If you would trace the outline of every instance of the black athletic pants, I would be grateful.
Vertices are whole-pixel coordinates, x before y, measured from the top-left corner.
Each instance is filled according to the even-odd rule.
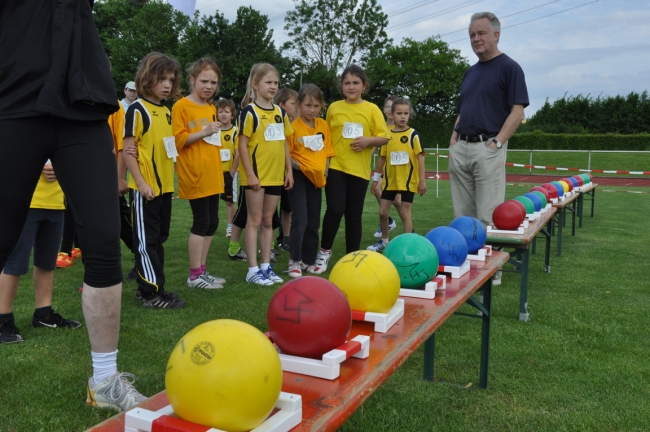
[[[325,189],[327,208],[323,220],[321,243],[322,249],[331,249],[338,231],[342,217],[345,216],[345,226],[346,254],[359,250],[362,234],[362,217],[365,198],[369,180],[354,176],[331,168],[328,173],[327,182]]]
[[[76,121],[47,116],[0,120],[0,202],[2,206],[0,213],[0,271],[11,253],[21,233],[35,188],[44,165],[49,158],[52,162],[55,173],[73,212],[85,264],[84,282],[93,287],[101,288],[119,284],[122,280],[119,234],[119,221],[117,171],[110,129],[106,121]]]
[[[294,187],[288,191],[289,198],[291,202],[292,214],[290,234],[290,258],[294,261],[302,261],[308,265],[314,265],[318,251],[320,220],[322,201],[322,189],[317,189],[311,181],[299,170],[293,169]]]

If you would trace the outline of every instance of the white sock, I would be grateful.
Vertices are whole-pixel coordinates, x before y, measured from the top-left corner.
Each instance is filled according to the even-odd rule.
[[[382,239],[382,240],[384,244],[388,244],[389,243],[389,239]]]
[[[91,351],[91,354],[93,366],[93,382],[96,384],[109,377],[117,373],[117,363],[116,363],[118,351],[117,349],[116,351],[108,353],[96,353]]]
[[[265,271],[270,267],[270,263],[261,263],[260,268],[264,271]]]
[[[259,267],[255,266],[253,267],[249,267],[247,276],[250,277],[257,273],[259,271]]]

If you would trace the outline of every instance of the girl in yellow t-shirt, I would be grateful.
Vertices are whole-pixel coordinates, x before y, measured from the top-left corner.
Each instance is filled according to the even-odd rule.
[[[314,84],[306,84],[299,90],[297,103],[299,116],[292,124],[295,133],[287,139],[293,166],[294,187],[288,191],[292,209],[290,244],[290,258],[288,275],[293,278],[302,276],[302,269],[312,273],[318,250],[320,219],[322,196],[322,188],[326,185],[327,169],[330,158],[335,155],[331,142],[330,129],[324,120],[317,117],[324,106],[322,91]]]
[[[260,285],[269,285],[284,281],[273,272],[270,266],[270,258],[273,233],[272,226],[272,218],[276,210],[282,187],[290,190],[293,185],[293,176],[286,138],[293,133],[287,113],[281,108],[273,103],[273,97],[278,92],[279,74],[271,64],[259,63],[253,66],[247,83],[247,90],[243,100],[239,123],[239,136],[238,145],[241,164],[246,174],[245,193],[248,213],[244,239],[249,268],[245,281]],[[261,265],[257,267],[257,233],[259,229]]]
[[[219,195],[224,192],[224,181],[220,151],[222,146],[220,136],[221,123],[217,122],[217,109],[211,102],[218,89],[218,82],[221,77],[221,71],[214,61],[206,57],[195,62],[188,68],[189,82],[192,93],[176,102],[172,109],[172,128],[178,153],[176,168],[178,179],[179,197],[189,201],[193,217],[188,243],[189,265],[189,275],[186,283],[189,288],[216,289],[223,288],[224,279],[210,275],[206,269],[207,255],[219,222]]]
[[[333,147],[336,155],[331,162],[325,189],[327,208],[324,216],[320,250],[317,257],[313,272],[317,274],[325,272],[332,254],[332,248],[342,217],[345,216],[346,253],[359,250],[362,236],[362,216],[364,202],[370,176],[371,147],[380,147],[388,142],[388,133],[382,113],[376,105],[362,99],[362,94],[368,89],[368,80],[363,69],[356,65],[350,65],[341,74],[341,85],[345,99],[331,104],[327,112],[326,120],[331,130]]]

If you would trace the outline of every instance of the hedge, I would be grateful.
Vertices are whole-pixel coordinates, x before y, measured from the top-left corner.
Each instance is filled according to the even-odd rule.
[[[538,132],[531,132],[529,133],[519,133],[512,136],[508,145],[510,149],[543,150],[606,150],[633,151],[631,150],[643,151],[650,150],[650,134],[639,134],[631,135],[609,134],[590,135],[582,134],[553,134]]]

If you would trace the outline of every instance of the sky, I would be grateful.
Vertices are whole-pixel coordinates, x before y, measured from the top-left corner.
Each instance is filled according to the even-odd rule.
[[[530,105],[525,111],[526,117],[530,117],[548,100],[552,102],[566,95],[617,96],[650,89],[650,0],[528,0],[524,1],[490,0],[377,0],[390,21],[386,32],[396,45],[406,37],[419,40],[438,35],[472,64],[478,61],[471,48],[467,31],[471,15],[476,12],[491,11],[499,17],[502,27],[499,48],[520,64],[526,76]],[[269,27],[273,29],[276,47],[288,39],[284,30],[284,14],[295,7],[293,0],[197,0],[196,6],[200,13],[211,15],[217,10],[233,21],[239,6],[251,6],[269,17]]]

